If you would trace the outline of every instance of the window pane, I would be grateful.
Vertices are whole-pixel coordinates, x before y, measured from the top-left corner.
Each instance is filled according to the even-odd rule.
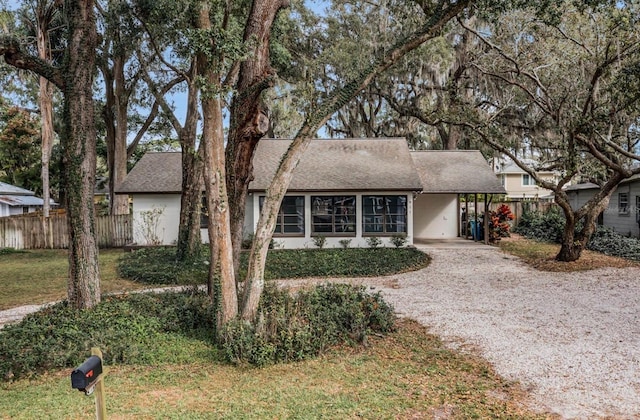
[[[343,233],[347,232],[351,233],[355,233],[355,204],[356,200],[355,196],[314,196],[311,198],[312,206],[312,232],[317,233]]]
[[[407,233],[407,228],[406,218],[407,212],[407,196],[363,196],[363,229],[365,233]]]
[[[280,207],[274,232],[274,235],[281,234],[297,234],[304,235],[304,196],[285,196]],[[261,210],[265,199],[264,196],[259,196],[259,204]]]

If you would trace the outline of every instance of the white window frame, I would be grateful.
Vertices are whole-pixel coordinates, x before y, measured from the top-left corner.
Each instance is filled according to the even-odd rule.
[[[618,193],[618,213],[621,215],[629,215],[629,195],[628,191],[623,193]]]
[[[529,174],[522,174],[521,178],[521,182],[522,186],[535,186],[536,184],[536,182],[534,178]],[[525,179],[527,179],[527,181],[525,184]]]

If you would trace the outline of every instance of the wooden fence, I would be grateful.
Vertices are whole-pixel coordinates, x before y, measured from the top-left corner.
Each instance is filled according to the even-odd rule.
[[[0,218],[0,248],[8,247],[18,249],[43,249],[47,248],[60,249],[66,249],[69,245],[69,241],[66,214],[56,214],[47,218],[37,215],[25,215],[5,217]],[[132,215],[119,215],[115,216],[96,216],[95,223],[97,240],[99,248],[122,247],[133,241]]]

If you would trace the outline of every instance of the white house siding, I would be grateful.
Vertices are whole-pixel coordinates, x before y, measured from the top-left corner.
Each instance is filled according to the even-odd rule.
[[[274,235],[273,239],[277,247],[288,249],[305,248],[316,248],[311,231],[311,196],[356,196],[356,231],[354,236],[342,236],[324,235],[326,239],[325,248],[341,248],[340,240],[346,239],[351,240],[348,247],[368,247],[367,239],[373,235],[363,235],[362,220],[362,196],[367,195],[379,195],[383,196],[398,195],[403,195],[407,197],[407,244],[413,244],[413,196],[405,192],[375,191],[368,191],[364,193],[343,192],[327,193],[297,193],[293,192],[287,195],[305,196],[305,236],[288,236]],[[261,194],[256,192],[250,195],[247,202],[252,204],[248,207],[245,222],[251,221],[253,225],[246,233],[250,234],[255,232],[259,216],[259,201]],[[382,246],[392,247],[391,236],[377,235],[382,242]]]
[[[421,239],[450,239],[458,236],[458,224],[457,219],[458,215],[457,194],[419,194],[414,203],[415,212],[414,225],[414,237]]]
[[[630,236],[639,237],[640,235],[637,218],[636,197],[640,196],[640,181],[619,185],[612,195],[608,209],[604,212],[604,225],[612,228],[617,232],[626,236]],[[619,193],[628,193],[628,213],[619,213]]]
[[[133,206],[134,230],[133,234],[135,243],[141,245],[149,245],[149,241],[143,231],[144,227],[143,218],[143,213],[159,209],[161,212],[154,234],[160,239],[161,243],[167,245],[176,243],[178,238],[178,228],[180,217],[180,194],[137,194],[132,196]]]

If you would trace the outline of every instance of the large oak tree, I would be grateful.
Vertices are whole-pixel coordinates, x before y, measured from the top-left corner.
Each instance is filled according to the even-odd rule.
[[[65,204],[68,214],[68,225],[70,238],[68,296],[70,304],[78,309],[92,307],[100,301],[100,289],[98,259],[98,251],[95,235],[93,200],[95,185],[96,157],[96,131],[92,91],[95,72],[95,63],[97,40],[94,11],[94,2],[90,0],[66,0],[64,4],[64,16],[67,26],[67,42],[64,60],[60,66],[53,66],[37,57],[26,53],[16,38],[12,36],[0,36],[0,53],[8,64],[18,68],[32,71],[46,78],[61,90],[64,102],[63,121],[63,131],[61,135],[61,143],[63,150],[64,172]]]

